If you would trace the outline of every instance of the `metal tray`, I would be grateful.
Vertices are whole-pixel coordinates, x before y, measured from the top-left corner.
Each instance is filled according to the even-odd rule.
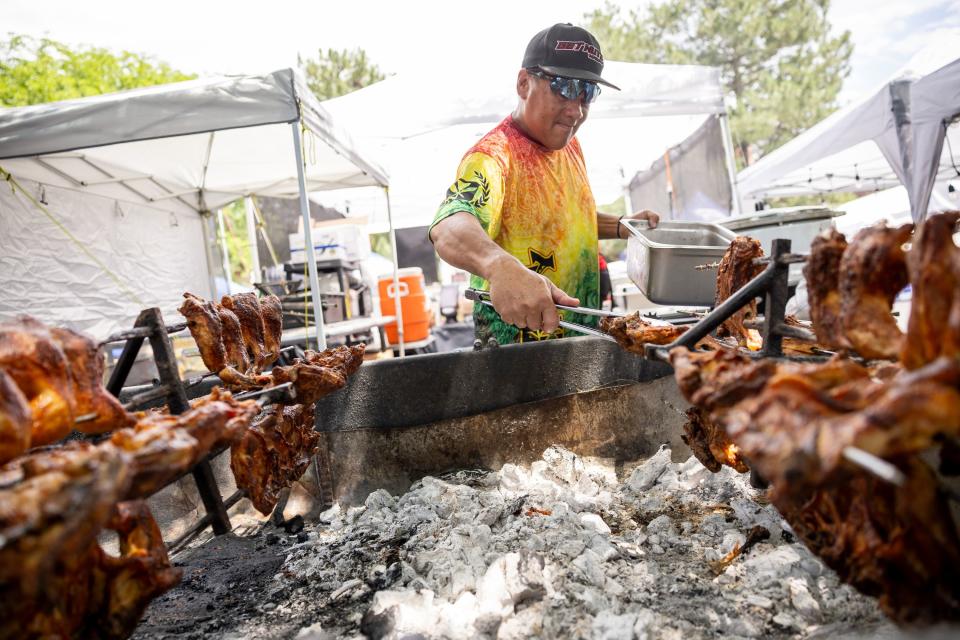
[[[732,231],[715,224],[699,222],[663,221],[652,230],[644,220],[626,220],[622,222],[630,232],[627,254],[627,268],[629,277],[650,301],[658,304],[688,306],[712,306],[715,300],[716,270],[696,271],[695,266],[717,261],[722,257],[735,235]]]

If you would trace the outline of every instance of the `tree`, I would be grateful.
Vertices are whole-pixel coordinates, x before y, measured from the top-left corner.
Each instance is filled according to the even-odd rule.
[[[0,41],[0,105],[11,107],[96,95],[127,89],[191,79],[195,77],[172,69],[166,64],[142,55],[125,51],[115,54],[104,48],[90,47],[72,47],[52,39],[10,34],[7,40]]]
[[[768,153],[830,114],[837,106],[836,100],[845,77],[849,74],[852,48],[849,30],[834,35],[828,20],[829,0],[664,0],[643,11],[631,11],[625,19],[617,7],[608,2],[605,7],[585,16],[586,26],[599,40],[607,58],[635,62],[712,65],[720,68],[722,83],[736,103],[730,112],[731,126],[741,166],[754,160],[752,150]]]
[[[321,101],[346,94],[381,80],[385,77],[378,67],[370,62],[365,51],[359,48],[352,51],[344,49],[339,51],[334,49],[318,50],[318,58],[303,60],[298,54],[298,65],[304,70],[308,86]]]

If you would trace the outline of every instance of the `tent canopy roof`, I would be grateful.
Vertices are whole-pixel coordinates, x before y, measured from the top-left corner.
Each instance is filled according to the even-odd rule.
[[[914,216],[922,215],[929,197],[928,189],[938,177],[937,164],[950,162],[942,157],[943,131],[937,131],[943,121],[960,112],[960,42],[948,39],[934,41],[916,55],[874,93],[837,111],[738,174],[738,187],[741,197],[747,201],[781,196],[814,194],[837,191],[863,191],[905,184],[915,206]],[[894,111],[903,111],[903,130],[899,131]],[[958,133],[952,130],[949,135],[952,143]]]
[[[398,227],[427,226],[453,179],[462,155],[482,136],[517,107],[516,87],[518,65],[492,65],[485,62],[482,68],[459,69],[450,65],[463,62],[456,59],[431,65],[429,70],[400,74],[323,104],[338,122],[349,128],[365,149],[374,150],[391,176],[390,193],[394,223]],[[700,127],[707,116],[725,112],[718,68],[693,65],[659,65],[606,61],[603,74],[623,90],[604,89],[577,135],[582,145],[592,188],[599,204],[611,201],[623,194],[623,188],[636,171],[642,169]],[[374,214],[383,210],[380,194],[330,193],[321,196],[327,204],[343,206],[348,200],[353,211],[371,213],[376,228],[386,228],[384,217]]]
[[[334,121],[309,90],[300,74],[290,68],[262,76],[223,77],[169,84],[99,96],[0,111],[0,165],[14,174],[44,183],[78,189],[121,199],[199,211],[216,208],[250,193],[291,198],[298,193],[291,122],[303,122],[307,189],[316,190],[389,184],[386,172],[358,151],[350,137]]]

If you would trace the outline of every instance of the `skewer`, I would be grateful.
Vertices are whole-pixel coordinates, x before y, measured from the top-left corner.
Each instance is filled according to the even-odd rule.
[[[793,264],[806,262],[808,255],[802,254],[787,253],[780,257],[778,264]],[[693,269],[700,271],[719,268],[720,262],[717,261],[709,263],[697,265]],[[771,257],[767,256],[753,259],[752,264],[756,266],[764,266],[771,263]]]
[[[296,398],[295,390],[292,388],[293,382],[289,382],[278,385],[239,394],[233,397],[238,400],[248,399],[260,396],[257,400],[261,406],[269,403],[275,400],[274,396],[280,395],[282,399],[286,399],[290,400]]]
[[[99,347],[110,343],[126,341],[135,338],[147,338],[151,336],[153,332],[153,328],[145,326],[121,331],[110,335],[98,343]],[[186,322],[172,325],[167,325],[166,330],[168,334],[176,333],[184,330],[188,327]]]
[[[135,395],[130,398],[128,402],[122,405],[125,410],[130,411],[136,407],[150,401],[164,397],[171,393],[168,385],[159,385],[156,387]]]
[[[903,487],[906,481],[906,477],[896,466],[877,456],[862,449],[852,446],[848,446],[843,449],[842,455],[845,459],[857,465],[878,477],[899,487]]]
[[[97,419],[98,414],[94,412],[95,413],[90,413],[81,415],[76,417],[74,421],[77,424],[94,421],[93,420]]]

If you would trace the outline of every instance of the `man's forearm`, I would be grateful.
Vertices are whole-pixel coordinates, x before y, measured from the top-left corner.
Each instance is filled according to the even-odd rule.
[[[490,280],[492,272],[505,262],[519,262],[491,239],[483,229],[477,219],[468,213],[462,212],[453,215],[438,223],[431,232],[431,237],[438,255],[446,262],[451,265]]]
[[[626,238],[628,234],[623,230],[620,229],[619,221],[621,216],[597,212],[598,239],[609,239]]]

